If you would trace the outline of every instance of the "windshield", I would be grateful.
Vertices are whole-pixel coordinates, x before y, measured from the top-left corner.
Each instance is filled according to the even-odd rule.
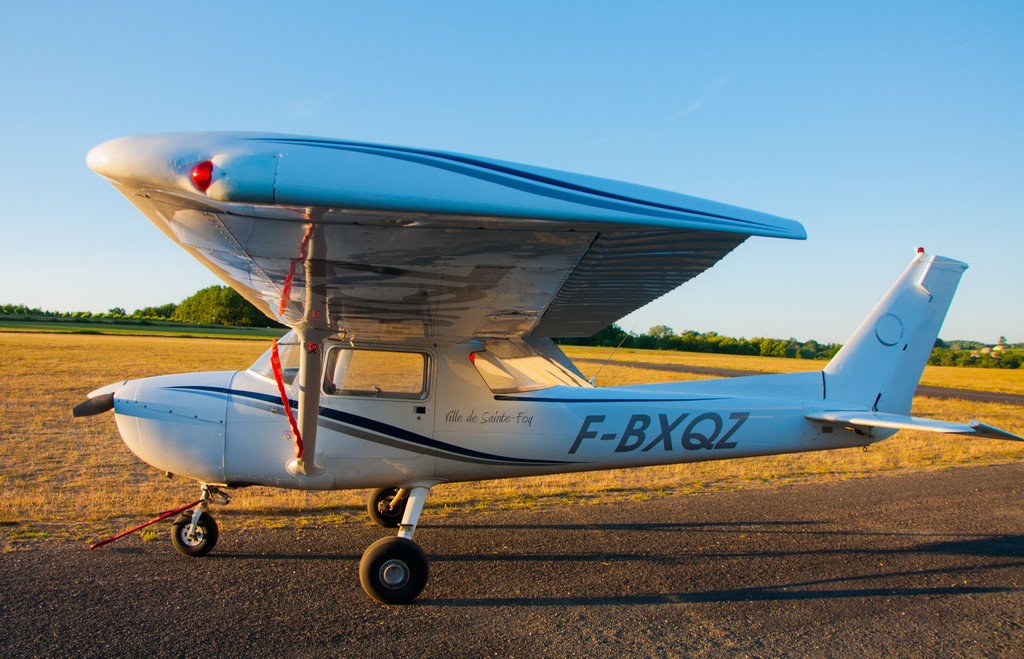
[[[301,352],[298,336],[294,331],[290,331],[277,341],[282,370],[282,378],[286,386],[292,384],[298,372]],[[268,349],[249,369],[249,371],[271,380],[275,380],[271,360],[271,349]]]

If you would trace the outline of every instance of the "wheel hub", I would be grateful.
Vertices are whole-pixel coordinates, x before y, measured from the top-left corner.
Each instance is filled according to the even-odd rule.
[[[410,574],[408,566],[402,561],[393,559],[385,562],[381,567],[379,573],[381,582],[388,587],[396,589],[400,588],[408,582]]]
[[[183,529],[182,535],[182,539],[188,546],[196,546],[202,543],[204,536],[202,528],[197,526],[192,534],[188,533],[188,528],[187,524]]]

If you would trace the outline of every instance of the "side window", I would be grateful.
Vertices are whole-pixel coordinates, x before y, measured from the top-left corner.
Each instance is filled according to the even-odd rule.
[[[421,399],[426,397],[427,368],[428,360],[427,355],[419,353],[378,350],[365,350],[337,347],[329,352],[324,375],[323,391],[329,395],[408,399]]]

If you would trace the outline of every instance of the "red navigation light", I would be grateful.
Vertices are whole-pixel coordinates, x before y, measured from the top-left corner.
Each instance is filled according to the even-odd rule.
[[[213,177],[214,164],[209,159],[198,163],[194,166],[191,172],[191,180],[196,189],[204,193],[208,190],[212,183]]]
[[[922,254],[926,253],[925,252],[925,249],[922,247],[918,247],[917,249],[917,253]]]

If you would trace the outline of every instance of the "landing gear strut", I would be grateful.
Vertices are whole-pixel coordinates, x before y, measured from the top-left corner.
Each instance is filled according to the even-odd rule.
[[[372,544],[364,553],[360,562],[360,581],[363,588],[370,597],[381,604],[403,604],[411,602],[420,594],[428,579],[429,567],[426,556],[412,538],[427,495],[431,485],[416,485],[407,489],[385,488],[371,494],[368,504],[370,515],[376,523],[387,528],[399,527],[398,537],[383,538]]]
[[[226,504],[230,501],[227,495],[214,486],[203,484],[202,489],[202,498],[200,504],[190,511],[185,511],[181,513],[172,525],[171,538],[173,546],[181,553],[191,557],[202,557],[209,553],[215,546],[219,537],[219,532],[215,519],[206,511],[210,503]]]

